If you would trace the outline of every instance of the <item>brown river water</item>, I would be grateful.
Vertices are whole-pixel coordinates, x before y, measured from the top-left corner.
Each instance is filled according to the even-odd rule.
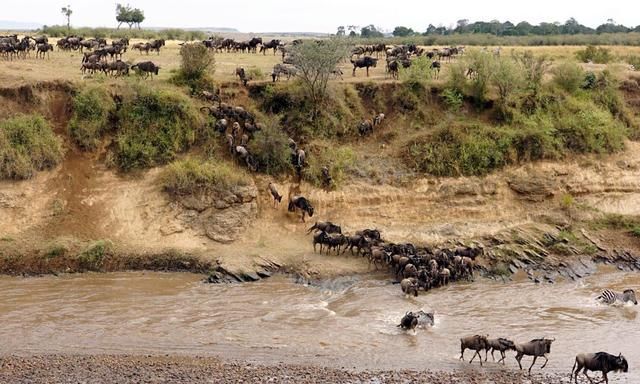
[[[556,284],[536,284],[524,278],[505,283],[479,279],[474,283],[458,283],[410,298],[403,297],[398,286],[382,275],[338,278],[315,285],[302,285],[283,275],[255,283],[228,285],[203,285],[201,275],[173,273],[126,273],[66,275],[58,277],[24,278],[0,277],[0,354],[80,353],[85,354],[119,353],[136,354],[154,353],[210,355],[266,363],[283,362],[322,365],[351,369],[473,369],[459,361],[459,337],[476,333],[510,337],[519,342],[544,336],[556,338],[546,370],[569,374],[576,352],[622,352],[629,360],[630,372],[626,375],[615,375],[615,382],[640,383],[640,321],[637,306],[604,306],[593,301],[601,288],[640,288],[638,274],[601,270],[598,274],[576,282],[560,282]],[[429,309],[435,311],[436,323],[433,328],[405,332],[395,327],[406,310]],[[518,369],[510,351],[505,369]],[[482,369],[502,369],[489,357],[489,364]],[[532,360],[528,357],[523,360],[527,367]],[[472,357],[468,350],[464,358]]]

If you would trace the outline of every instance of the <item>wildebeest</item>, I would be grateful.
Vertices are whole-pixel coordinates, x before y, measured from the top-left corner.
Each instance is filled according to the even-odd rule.
[[[265,55],[266,55],[266,51],[269,49],[273,49],[273,53],[275,56],[278,47],[280,46],[280,40],[274,39],[273,39],[269,42],[265,43],[261,46],[260,51],[261,52]]]
[[[358,131],[361,136],[364,136],[368,134],[373,132],[373,127],[374,125],[372,121],[368,119],[366,119],[359,123],[358,127]]]
[[[621,353],[617,356],[604,352],[596,352],[598,353],[578,354],[575,359],[570,378],[573,374],[575,369],[575,383],[578,383],[577,379],[579,371],[584,368],[583,373],[591,383],[593,383],[592,379],[588,376],[587,371],[601,371],[603,375],[603,380],[605,384],[608,383],[607,373],[619,371],[628,372],[628,364],[626,359]]]
[[[460,359],[464,361],[464,353],[466,349],[474,350],[475,352],[471,359],[469,362],[471,364],[476,355],[478,356],[480,361],[480,365],[482,366],[482,359],[479,351],[485,350],[485,354],[486,353],[488,342],[488,336],[482,335],[475,335],[471,336],[460,338],[461,346],[461,354]]]
[[[45,53],[48,59],[49,57],[49,52],[54,50],[53,49],[53,45],[48,43],[45,43],[41,44],[37,44],[36,47],[37,51],[36,53],[36,57],[38,57],[42,56],[42,59],[45,59]]]
[[[492,358],[494,362],[495,360],[494,353],[496,350],[500,352],[502,358],[497,363],[503,362],[505,365],[506,354],[505,352],[509,350],[515,350],[515,343],[509,339],[503,338],[498,338],[496,339],[488,339],[486,348],[485,361],[487,361],[488,355],[488,351],[491,350]]]
[[[307,233],[311,233],[313,231],[323,231],[329,234],[334,233],[342,233],[341,227],[329,221],[325,222],[316,222],[313,226],[308,229]]]
[[[240,79],[244,86],[246,86],[248,81],[248,77],[247,76],[244,68],[242,67],[237,67],[235,71],[235,75]]]
[[[516,343],[515,347],[517,353],[515,357],[519,365],[520,369],[522,369],[521,361],[524,355],[533,356],[533,361],[528,371],[530,372],[537,359],[537,357],[541,357],[545,358],[545,363],[541,367],[542,370],[546,365],[548,361],[547,355],[551,352],[551,343],[556,339],[549,339],[544,338],[540,339],[534,339],[528,342],[520,344],[521,343]]]
[[[418,323],[418,315],[410,311],[405,313],[397,327],[407,330],[413,330],[417,327]]]
[[[140,74],[144,73],[146,78],[150,76],[153,78],[153,74],[158,75],[160,67],[154,64],[153,62],[149,61],[144,61],[146,62],[142,62],[132,65],[131,68],[133,70],[138,70]]]
[[[352,57],[350,60],[353,65],[353,76],[355,76],[355,72],[357,68],[366,68],[366,75],[368,78],[369,74],[369,68],[372,67],[376,67],[378,59],[370,57],[371,56],[365,56],[361,58],[357,58],[355,61]]]
[[[313,244],[314,252],[316,252],[316,244],[320,244],[320,251],[322,254],[323,245],[327,244],[328,243],[329,237],[327,233],[323,231],[320,232],[313,235]]]
[[[290,200],[288,207],[288,212],[294,212],[298,209],[302,210],[301,221],[304,222],[305,216],[307,213],[311,217],[313,217],[314,209],[310,202],[303,196],[293,196]]]
[[[624,303],[628,302],[632,302],[636,306],[638,304],[635,293],[634,289],[627,289],[620,293],[607,289],[602,291],[602,293],[595,299],[604,303],[609,304],[613,304],[617,301]]]
[[[297,74],[297,69],[295,66],[288,64],[281,64],[279,63],[274,65],[272,73],[272,79],[274,82],[280,79],[280,75],[285,75],[288,81],[291,77],[295,77]]]
[[[400,285],[401,285],[402,292],[408,295],[418,296],[418,289],[417,280],[414,278],[406,278],[401,281]]]
[[[329,168],[327,166],[323,166],[321,169],[322,183],[323,188],[327,189],[331,188],[332,184],[333,184],[333,180],[330,174]]]
[[[244,146],[239,145],[235,147],[235,151],[236,155],[239,159],[244,161],[248,169],[255,172],[257,169],[255,162],[253,157]]]
[[[279,194],[276,187],[273,183],[270,182],[268,185],[268,188],[274,200],[274,207],[275,207],[280,203],[282,199],[282,195]]]

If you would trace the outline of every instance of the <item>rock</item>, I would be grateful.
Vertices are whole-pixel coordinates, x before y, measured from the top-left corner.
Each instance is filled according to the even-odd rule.
[[[212,240],[223,243],[232,243],[250,225],[257,215],[257,204],[256,199],[258,195],[257,187],[253,184],[248,186],[235,187],[231,190],[219,191],[207,191],[185,196],[178,196],[177,201],[180,207],[186,211],[176,216],[183,224],[199,233],[202,233]],[[169,226],[160,230],[166,235],[182,231],[186,228],[179,226],[173,227]]]
[[[239,274],[239,276],[242,280],[243,281],[248,282],[252,282],[260,280],[261,278],[257,273],[253,272],[247,272]]]
[[[525,175],[526,176],[512,176],[508,181],[509,187],[523,198],[527,200],[539,202],[551,197],[554,196],[554,192],[556,188],[556,184],[554,180],[546,177]]]
[[[263,278],[268,278],[272,276],[272,273],[268,271],[264,270],[260,270],[256,272],[259,277],[265,279]]]
[[[175,223],[170,223],[160,228],[160,231],[163,236],[168,236],[172,234],[184,232],[184,228],[180,225]]]
[[[513,263],[509,265],[509,271],[513,274],[515,274],[517,271],[518,269]]]
[[[220,210],[216,209],[210,209],[201,215],[200,219],[206,234],[211,239],[223,243],[228,243],[233,242],[242,231],[251,223],[252,219],[256,217],[257,213],[257,205],[254,201],[248,204],[237,205],[232,208]]]

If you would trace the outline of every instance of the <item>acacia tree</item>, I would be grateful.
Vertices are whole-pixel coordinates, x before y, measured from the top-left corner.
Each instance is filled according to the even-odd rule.
[[[67,25],[68,33],[70,32],[70,17],[73,12],[69,4],[65,7],[62,7],[61,9],[61,13],[66,17],[67,21]]]
[[[118,22],[118,30],[123,22],[124,23],[128,24],[130,29],[135,25],[140,29],[140,24],[144,21],[145,17],[143,11],[137,8],[131,8],[128,4],[124,5],[119,3],[116,6],[116,19]]]
[[[348,56],[350,48],[345,39],[335,38],[317,41],[306,41],[291,47],[291,56],[293,63],[298,68],[298,77],[303,85],[304,90],[307,96],[313,102],[314,114],[318,111],[327,94],[328,82],[333,71],[337,68],[338,64]]]

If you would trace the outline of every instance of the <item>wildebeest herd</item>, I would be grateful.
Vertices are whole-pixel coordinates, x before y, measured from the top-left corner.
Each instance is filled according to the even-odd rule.
[[[417,296],[419,291],[440,287],[461,279],[470,280],[474,278],[475,259],[484,253],[482,245],[441,247],[416,246],[410,243],[394,243],[383,240],[380,231],[376,229],[366,229],[357,231],[352,235],[343,234],[342,226],[328,222],[317,222],[306,231],[313,236],[312,241],[314,252],[324,252],[328,255],[333,251],[337,255],[344,254],[348,251],[352,254],[364,256],[377,269],[378,265],[387,266],[396,279],[400,281],[402,292],[407,295]],[[487,362],[489,350],[495,362],[494,352],[498,351],[500,355],[498,362],[505,364],[506,353],[511,350],[516,352],[515,358],[521,370],[523,356],[531,356],[533,360],[528,370],[530,372],[539,357],[545,360],[541,368],[546,366],[554,339],[540,338],[525,342],[515,342],[510,339],[501,337],[493,339],[486,335],[473,335],[460,339],[461,349],[460,359],[464,359],[464,353],[467,348],[475,352],[470,361],[478,357],[482,366],[481,351],[485,351],[484,361]],[[615,371],[628,372],[628,364],[622,353],[617,356],[602,352],[577,355],[571,374],[577,384],[578,373],[582,371],[588,378],[587,371],[602,371],[604,383],[608,383],[608,373]],[[398,327],[408,330],[413,330],[419,326],[430,326],[434,324],[434,313],[422,311],[407,312],[402,318]],[[634,290],[628,289],[621,293],[605,289],[596,299],[608,305],[617,302],[638,304]]]
[[[129,47],[129,38],[116,39],[109,43],[103,38],[85,38],[73,35],[58,39],[55,46],[62,52],[78,52],[82,54],[80,70],[83,75],[89,74],[102,73],[113,76],[128,76],[131,69],[148,78],[158,74],[160,67],[150,61],[143,61],[132,65],[122,60]],[[41,36],[33,37],[28,35],[20,38],[16,34],[7,36],[0,36],[0,56],[6,60],[31,58],[31,52],[35,50],[35,59],[50,59],[50,54],[54,49],[54,45],[50,44],[47,36]],[[162,39],[157,39],[144,43],[133,44],[132,48],[144,52],[154,51],[158,54],[166,42]]]

